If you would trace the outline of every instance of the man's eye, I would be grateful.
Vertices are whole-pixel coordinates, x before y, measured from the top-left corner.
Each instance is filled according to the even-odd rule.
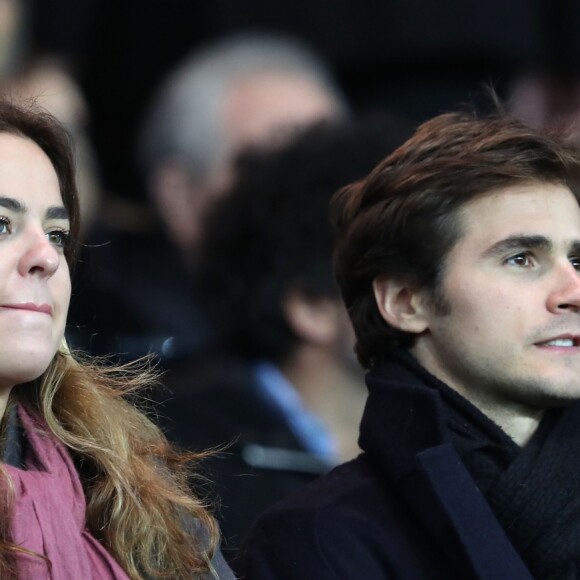
[[[64,249],[67,244],[69,237],[68,232],[61,230],[52,230],[46,234],[48,240],[55,246],[60,249]]]
[[[508,258],[506,262],[510,265],[527,268],[534,265],[534,259],[532,255],[526,252],[524,252]]]
[[[5,235],[10,234],[12,233],[10,220],[6,218],[0,218],[0,235]]]
[[[569,258],[569,260],[573,267],[578,271],[580,271],[580,256],[573,256]]]

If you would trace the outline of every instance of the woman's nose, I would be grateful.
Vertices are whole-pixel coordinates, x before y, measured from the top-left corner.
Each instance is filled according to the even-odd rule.
[[[60,254],[58,250],[47,238],[44,233],[40,234],[35,233],[25,242],[25,246],[21,255],[18,268],[19,272],[22,276],[33,274],[48,277],[52,276],[58,268],[60,263]]]

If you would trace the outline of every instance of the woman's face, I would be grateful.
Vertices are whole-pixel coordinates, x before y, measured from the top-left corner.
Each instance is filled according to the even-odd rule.
[[[32,140],[0,132],[0,396],[10,390],[14,385],[32,380],[44,372],[53,358],[63,338],[71,290],[69,269],[63,252],[69,229],[69,221],[61,196],[57,175],[48,157]]]

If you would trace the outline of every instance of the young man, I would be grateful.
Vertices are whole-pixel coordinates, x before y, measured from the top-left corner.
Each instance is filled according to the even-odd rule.
[[[580,154],[575,146],[537,132],[501,115],[479,118],[465,114],[445,114],[430,121],[362,181],[336,194],[333,210],[340,236],[335,255],[336,274],[357,335],[357,355],[368,372],[369,395],[358,441],[364,454],[340,467],[267,513],[251,533],[239,566],[240,575],[253,579],[473,579],[575,578],[580,560],[580,402],[580,209],[578,205]]]

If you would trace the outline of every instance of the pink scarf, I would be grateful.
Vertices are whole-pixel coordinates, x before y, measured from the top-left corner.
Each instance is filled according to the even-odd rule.
[[[81,483],[73,462],[65,446],[51,436],[41,420],[19,407],[18,411],[21,423],[26,433],[27,444],[24,456],[26,471],[9,465],[5,466],[14,483],[16,494],[15,508],[11,529],[13,541],[22,547],[49,558],[51,567],[41,557],[18,553],[16,557],[19,578],[41,580],[128,580],[128,576],[110,554],[86,529],[85,515],[86,503]]]

